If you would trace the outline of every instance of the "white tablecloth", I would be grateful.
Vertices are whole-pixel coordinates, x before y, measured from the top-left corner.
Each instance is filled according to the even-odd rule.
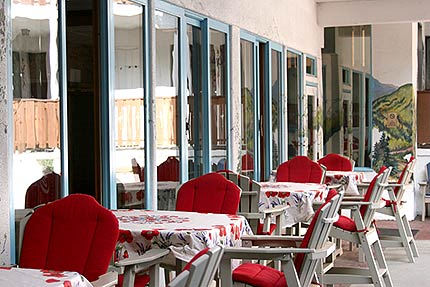
[[[322,201],[326,198],[328,190],[327,186],[324,184],[304,183],[285,182],[260,182],[261,187],[259,209],[262,211],[271,207],[282,205],[289,206],[282,219],[282,227],[288,227],[300,222],[305,222],[310,220],[314,213],[313,206],[313,201]]]
[[[208,247],[210,248],[218,244],[225,246],[237,247],[241,246],[241,236],[245,234],[251,235],[252,231],[246,219],[242,216],[234,215],[171,211],[126,210],[113,211],[119,221],[120,237],[117,243],[115,255],[116,260],[126,258],[132,258],[144,253],[147,250],[153,248],[169,248],[175,257],[184,261],[188,261],[197,253],[201,250]]]
[[[326,182],[328,185],[333,184],[341,184],[344,186],[345,190],[345,195],[359,195],[357,184],[364,182],[366,177],[364,172],[344,171],[326,171]]]
[[[62,272],[45,270],[35,269],[0,267],[0,287],[41,287],[45,286],[54,287],[92,287],[92,284],[83,276],[76,272]]]

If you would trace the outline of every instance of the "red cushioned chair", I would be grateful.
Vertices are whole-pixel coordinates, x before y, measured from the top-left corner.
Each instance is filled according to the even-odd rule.
[[[279,165],[276,176],[276,181],[281,182],[288,182],[311,183],[324,183],[325,172],[324,168],[318,163],[311,160],[305,156],[297,156]]]
[[[341,208],[345,208],[351,209],[352,217],[340,216],[338,221],[334,225],[330,233],[330,237],[350,242],[359,246],[365,257],[367,263],[367,267],[347,267],[339,266],[322,269],[325,271],[320,274],[321,283],[324,285],[343,284],[372,284],[376,286],[382,286],[391,287],[392,283],[380,242],[377,231],[374,224],[374,216],[377,209],[385,205],[381,199],[383,190],[387,187],[388,178],[392,168],[382,167],[378,173],[370,183],[363,200],[359,201],[348,201],[344,199]]]
[[[190,180],[182,185],[177,192],[176,207],[176,211],[188,211],[208,213],[235,214],[237,213],[239,205],[241,190],[237,185],[220,174],[216,173],[209,173]]]
[[[415,243],[414,237],[409,224],[404,207],[403,197],[406,187],[409,182],[414,171],[416,160],[413,156],[405,165],[396,183],[388,183],[388,190],[389,199],[383,199],[386,203],[384,207],[376,211],[390,216],[394,216],[396,220],[397,228],[399,231],[399,236],[384,236],[380,235],[380,239],[383,247],[403,247],[405,250],[410,263],[415,263],[415,257],[418,257],[418,250]]]
[[[25,208],[33,208],[41,204],[44,204],[56,200],[60,198],[61,190],[61,176],[55,172],[51,172],[43,176],[38,180],[30,185],[26,191],[25,200]]]
[[[24,230],[19,264],[22,268],[45,269],[59,271],[76,271],[83,275],[96,286],[103,284],[107,279],[111,284],[102,286],[115,286],[117,279],[117,274],[113,272],[106,273],[114,251],[119,232],[118,221],[112,212],[103,207],[91,196],[80,194],[74,194],[43,206],[35,210],[28,220]]]
[[[353,169],[353,165],[350,159],[344,156],[338,154],[334,154],[332,152],[331,154],[327,154],[327,155],[318,160],[318,163],[324,166],[330,171],[352,171]]]
[[[211,248],[205,248],[198,253],[186,264],[181,273],[172,280],[167,286],[172,287],[180,287],[209,286],[214,277],[220,263],[223,252],[223,248],[220,246],[215,246]],[[169,250],[151,249],[137,259],[126,259],[116,263],[117,267],[124,267],[124,280],[120,279],[120,286],[128,287],[143,286],[149,285],[151,287],[156,287],[160,286],[159,275],[159,262],[168,254]],[[140,276],[136,276],[136,271],[143,269],[147,269],[150,275],[145,274]],[[135,277],[140,279],[135,281]]]
[[[169,156],[166,160],[157,167],[157,180],[160,181],[179,181],[179,161],[177,158],[173,156]]]
[[[325,258],[335,250],[335,244],[328,241],[328,234],[333,224],[337,219],[337,214],[343,195],[343,191],[338,194],[335,190],[331,190],[327,201],[316,212],[306,233],[302,238],[286,236],[247,236],[242,239],[243,245],[248,247],[234,248],[226,247],[224,255],[220,266],[221,286],[225,287],[229,287],[233,286],[233,282],[239,286],[244,286],[271,287],[302,286],[310,286],[312,280],[315,274],[318,263]],[[280,270],[254,263],[244,263],[231,272],[232,265],[231,264],[232,259],[241,259],[280,260],[282,268]],[[265,247],[278,247],[276,248],[258,248],[250,247],[251,245]],[[296,246],[297,241],[301,242],[298,249]],[[290,248],[284,248],[287,246],[294,246]]]
[[[254,160],[252,155],[248,153],[245,153],[241,158],[241,168],[243,172],[249,172],[254,170]]]

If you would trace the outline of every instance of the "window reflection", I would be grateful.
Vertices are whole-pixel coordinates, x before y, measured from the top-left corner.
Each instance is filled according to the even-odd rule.
[[[59,93],[58,70],[58,45],[57,41],[58,23],[57,1],[45,1],[35,4],[31,1],[23,3],[12,1],[11,7],[12,23],[13,107],[14,136],[13,175],[14,197],[13,202],[16,209],[31,206],[58,198],[60,194],[58,181],[50,182],[51,175],[57,179],[61,173],[60,144]]]
[[[211,117],[210,121],[211,125],[212,159],[212,171],[225,169],[227,153],[226,148],[227,129],[226,124],[227,120],[226,107],[227,102],[226,91],[226,34],[221,32],[210,29],[210,97]]]
[[[299,106],[298,104],[300,95],[300,85],[301,81],[300,76],[300,60],[299,55],[288,51],[287,54],[287,78],[288,82],[287,84],[288,122],[288,160],[295,156],[299,154]]]
[[[241,89],[242,93],[241,97],[242,109],[242,152],[240,162],[242,172],[247,172],[253,169],[253,157],[255,150],[255,143],[254,138],[255,124],[254,105],[255,107],[254,92],[254,62],[253,43],[242,39],[241,42]]]
[[[272,50],[271,55],[271,63],[272,67],[271,74],[272,84],[271,82],[272,92],[272,141],[272,168],[277,168],[280,162],[279,144],[280,132],[280,114],[281,92],[282,94],[281,85],[280,73],[281,59],[281,53],[277,51]]]
[[[115,157],[117,188],[117,208],[143,207],[144,185],[145,141],[144,132],[144,63],[143,56],[144,52],[143,43],[143,7],[131,2],[113,3],[115,51],[115,90],[114,94],[115,100],[115,144],[116,148]]]

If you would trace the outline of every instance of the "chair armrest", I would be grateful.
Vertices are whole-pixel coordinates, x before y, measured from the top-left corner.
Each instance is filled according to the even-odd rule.
[[[106,287],[115,286],[118,282],[118,276],[117,272],[113,271],[111,271],[102,275],[96,280],[90,283],[95,287]]]
[[[260,246],[283,247],[296,247],[300,244],[304,237],[296,236],[288,236],[266,235],[248,235],[242,237],[242,246],[247,247],[256,246]]]
[[[168,255],[170,251],[167,249],[150,249],[140,256],[133,258],[129,258],[125,259],[115,262],[115,266],[121,268],[128,267],[132,265],[137,266],[135,267],[139,266],[139,269],[143,269],[159,263],[162,259]]]
[[[265,214],[267,217],[267,215],[276,214],[281,214],[290,207],[288,206],[283,205],[279,205],[277,206],[260,211]]]
[[[364,200],[364,197],[362,196],[351,196],[345,195],[342,200],[345,201],[360,201]]]
[[[342,184],[330,184],[326,186],[328,187],[326,188],[333,189],[338,189],[342,187]]]

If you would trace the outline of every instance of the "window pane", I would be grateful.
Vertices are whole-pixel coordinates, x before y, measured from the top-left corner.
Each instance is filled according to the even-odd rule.
[[[276,169],[280,162],[279,144],[280,132],[280,116],[281,90],[280,68],[281,60],[281,53],[277,51],[271,51],[272,55],[271,59],[272,63],[272,68],[271,73],[272,83],[272,168]]]
[[[115,155],[117,190],[117,208],[143,207],[144,177],[143,170],[145,161],[144,114],[144,66],[143,56],[144,52],[142,40],[144,31],[142,25],[143,7],[129,2],[124,3],[114,3],[113,8],[114,19],[115,57],[115,142],[116,150]]]
[[[12,1],[11,7],[12,23],[13,109],[14,135],[13,176],[14,196],[13,200],[15,208],[33,207],[43,202],[52,201],[60,196],[60,177],[61,171],[59,97],[59,71],[57,34],[58,30],[58,12],[51,7],[56,7],[56,0],[25,4]],[[31,17],[37,13],[38,17]]]
[[[253,170],[252,161],[255,147],[254,142],[255,119],[254,118],[254,73],[255,65],[254,60],[253,43],[242,39],[241,42],[241,89],[242,93],[241,97],[242,109],[242,151],[240,163],[242,172]]]
[[[178,130],[181,117],[178,113],[179,102],[178,97],[179,87],[178,66],[179,61],[178,18],[164,12],[159,11],[155,11],[156,41],[156,82],[155,93],[156,115],[156,140],[157,150],[156,154],[157,174],[157,181],[168,181],[179,182],[179,134]]]
[[[187,113],[185,117],[186,123],[186,134],[188,142],[189,172],[189,178],[193,178],[202,174],[203,170],[203,153],[202,124],[203,121],[202,116],[202,63],[201,59],[202,37],[200,28],[189,25],[187,27],[188,52],[187,75],[187,99],[188,97]]]
[[[299,55],[291,52],[287,52],[287,100],[288,108],[287,106],[288,118],[288,159],[290,159],[298,154],[299,148],[299,109],[300,83],[301,81],[300,76]]]
[[[227,101],[226,92],[226,34],[221,32],[210,29],[210,85],[211,129],[212,170],[216,170],[225,169],[225,163],[227,155],[227,151],[226,147],[227,131],[226,125],[227,121],[226,106]]]
[[[307,57],[306,58],[306,73],[310,75],[316,75],[316,64],[315,59]]]

